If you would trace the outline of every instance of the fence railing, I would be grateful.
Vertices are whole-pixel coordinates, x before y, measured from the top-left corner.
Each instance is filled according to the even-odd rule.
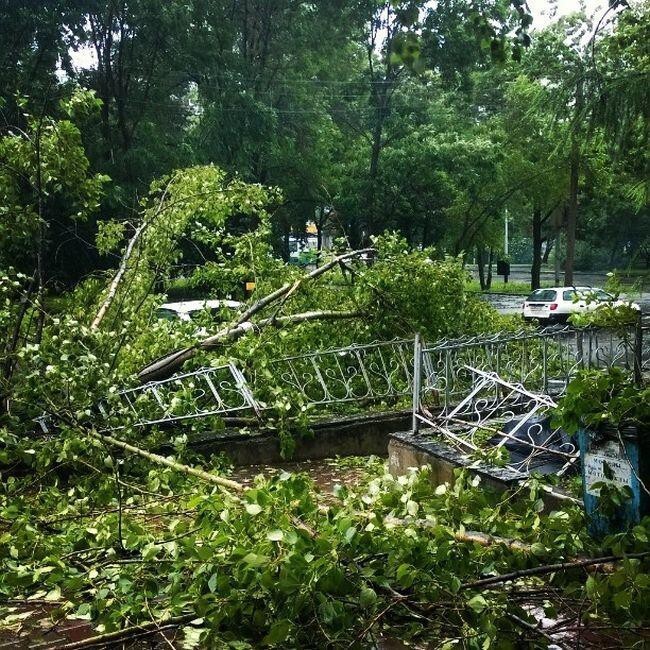
[[[307,405],[332,410],[336,404],[358,403],[360,409],[378,401],[393,404],[405,398],[412,399],[413,431],[417,431],[422,421],[429,421],[424,412],[434,408],[446,414],[469,395],[475,386],[477,371],[490,373],[539,395],[557,396],[563,393],[569,381],[579,369],[619,366],[634,370],[638,377],[650,369],[650,325],[623,331],[558,327],[443,341],[433,344],[424,343],[420,337],[321,350],[274,360],[270,365],[273,385],[301,397]],[[111,414],[130,415],[130,424],[137,426],[155,425],[213,416],[234,416],[246,413],[261,416],[267,408],[265,402],[269,387],[263,377],[249,381],[237,363],[232,362],[215,367],[207,367],[118,392],[96,407],[112,430],[126,425],[110,421]],[[46,417],[39,419],[42,429],[47,430]]]
[[[413,340],[398,340],[330,349],[276,360],[270,364],[274,373],[284,386],[302,395],[310,404],[317,405],[398,398],[412,394],[413,368]]]
[[[622,367],[634,372],[639,378],[650,362],[650,328],[630,327],[624,330],[596,328],[579,329],[558,326],[536,331],[527,330],[518,332],[449,340],[429,345],[416,338],[415,346],[416,370],[413,399],[414,420],[422,405],[447,410],[464,399],[474,385],[475,375],[471,369],[494,373],[506,381],[523,386],[528,390],[543,395],[559,396],[564,392],[568,383],[578,370],[614,367]]]
[[[250,382],[237,364],[231,362],[217,367],[208,367],[117,392],[113,397],[98,404],[98,411],[108,421],[112,412],[128,417],[130,426],[158,425],[214,416],[235,416],[247,413],[260,416],[268,409],[264,399],[271,384],[279,386],[290,395],[300,396],[310,406],[317,407],[354,402],[364,405],[382,400],[393,401],[411,396],[413,389],[413,340],[397,340],[323,350],[274,360],[270,364],[273,380],[261,379]],[[116,430],[127,425],[110,423],[109,428]]]
[[[107,419],[114,410],[130,417],[130,425],[135,426],[143,426],[170,423],[184,420],[215,416],[235,415],[244,411],[260,412],[260,406],[253,395],[243,374],[233,362],[220,366],[202,368],[196,371],[176,375],[164,380],[152,382],[130,389],[117,392],[112,400],[101,402],[98,406],[100,413]],[[112,431],[123,427],[119,426],[111,426]]]

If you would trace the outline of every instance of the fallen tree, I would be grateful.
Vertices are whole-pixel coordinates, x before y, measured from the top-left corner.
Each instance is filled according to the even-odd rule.
[[[228,340],[232,341],[253,330],[276,324],[295,324],[311,320],[329,320],[361,317],[361,312],[312,312],[283,316],[274,315],[255,323],[250,320],[261,311],[289,297],[303,284],[316,279],[345,261],[372,253],[374,249],[362,249],[337,256],[294,282],[285,284],[275,291],[255,302],[240,315],[234,322],[213,335],[206,338],[187,348],[173,352],[143,368],[138,375],[139,380],[144,383],[149,381],[163,379],[180,370],[185,362],[192,358],[199,351],[213,349]]]

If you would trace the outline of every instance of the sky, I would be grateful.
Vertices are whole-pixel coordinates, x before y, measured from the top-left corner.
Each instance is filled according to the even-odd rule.
[[[530,9],[534,19],[533,26],[536,29],[542,28],[552,20],[554,10],[556,17],[578,11],[583,4],[587,17],[600,16],[607,4],[607,0],[527,0]]]

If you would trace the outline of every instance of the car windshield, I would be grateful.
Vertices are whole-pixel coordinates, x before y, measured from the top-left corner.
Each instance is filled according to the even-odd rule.
[[[613,297],[602,289],[585,289],[581,290],[571,289],[563,292],[563,299],[566,301],[573,301],[577,299],[591,301],[604,302],[613,300]]]
[[[529,296],[527,300],[530,302],[553,302],[556,298],[557,294],[555,290],[547,289],[538,289]]]
[[[175,311],[170,309],[160,308],[156,310],[156,318],[162,319],[170,321],[174,321],[178,319],[180,315]]]

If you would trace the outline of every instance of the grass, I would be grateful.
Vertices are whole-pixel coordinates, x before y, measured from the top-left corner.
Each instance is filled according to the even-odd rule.
[[[484,292],[489,293],[499,293],[511,295],[517,295],[526,296],[531,293],[530,285],[530,281],[509,281],[508,283],[498,280],[493,280],[490,289]],[[478,280],[471,280],[467,286],[468,291],[472,292],[481,292],[480,284]],[[544,287],[549,287],[553,286],[553,281],[542,281],[541,286]]]
[[[618,281],[624,287],[627,292],[637,292],[650,290],[650,270],[634,269],[626,270],[615,270]],[[510,280],[507,284],[500,279],[494,278],[490,289],[483,292],[489,293],[528,296],[531,292],[530,285],[530,281],[514,280]],[[468,291],[481,292],[480,284],[477,279],[472,279],[467,286]],[[555,286],[554,279],[541,279],[541,288]],[[553,270],[543,266],[542,271],[548,272]],[[560,285],[563,285],[563,273],[560,274]],[[576,283],[580,283],[579,274],[576,279]],[[605,280],[600,284],[605,286]],[[602,273],[599,271],[594,271],[594,273]]]

